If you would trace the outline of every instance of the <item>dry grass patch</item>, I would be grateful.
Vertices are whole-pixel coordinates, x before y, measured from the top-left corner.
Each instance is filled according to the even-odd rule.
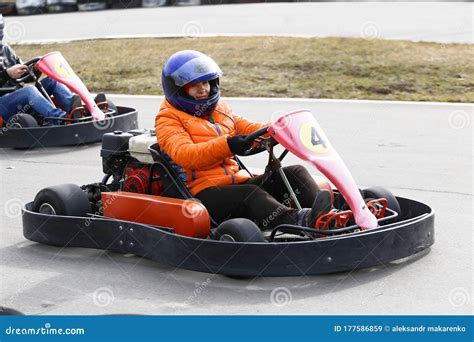
[[[211,55],[225,72],[221,83],[224,96],[333,98],[461,102],[474,102],[474,51],[472,45],[460,44],[416,43],[404,41],[370,40],[350,38],[227,37],[193,39],[179,38],[133,39],[86,41],[58,44],[13,46],[23,60],[55,50],[61,51],[77,73],[84,81],[90,90],[112,93],[143,94],[162,94],[160,77],[162,65],[171,54],[181,49],[196,49]]]

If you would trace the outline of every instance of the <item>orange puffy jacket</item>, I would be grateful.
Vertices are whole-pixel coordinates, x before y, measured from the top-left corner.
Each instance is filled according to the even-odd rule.
[[[238,184],[246,181],[251,177],[246,171],[240,170],[227,143],[227,137],[242,134],[249,134],[269,124],[256,123],[234,114],[229,106],[222,101],[218,103],[212,114],[203,118],[196,117],[179,110],[172,106],[168,101],[164,100],[161,105],[155,121],[156,136],[162,153],[174,163],[177,171],[185,182],[193,196],[209,187],[223,185]]]

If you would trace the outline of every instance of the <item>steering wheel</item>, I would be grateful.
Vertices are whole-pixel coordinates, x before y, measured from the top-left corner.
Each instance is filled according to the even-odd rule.
[[[23,64],[28,67],[28,71],[22,76],[20,78],[13,80],[18,83],[19,83],[27,81],[34,81],[40,77],[42,73],[37,69],[34,68],[35,64],[42,58],[40,57],[36,57],[32,59]]]
[[[262,128],[246,136],[245,140],[250,141],[251,141],[257,144],[256,145],[252,147],[240,155],[243,156],[251,156],[266,150],[267,145],[273,140],[274,142],[274,138],[270,136],[271,137],[261,137],[264,135],[268,133],[269,126],[266,127]]]

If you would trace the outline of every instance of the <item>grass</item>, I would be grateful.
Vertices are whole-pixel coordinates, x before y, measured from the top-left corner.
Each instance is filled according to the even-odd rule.
[[[13,46],[23,60],[52,51],[61,51],[76,72],[80,76],[91,91],[104,91],[108,93],[147,94],[162,94],[161,83],[161,69],[163,64],[172,53],[184,49],[197,49],[212,56],[224,72],[221,82],[223,96],[334,98],[458,102],[474,102],[474,54],[473,45],[359,39],[353,38],[299,38],[277,37],[216,37],[210,38],[164,38],[84,41],[59,44]]]

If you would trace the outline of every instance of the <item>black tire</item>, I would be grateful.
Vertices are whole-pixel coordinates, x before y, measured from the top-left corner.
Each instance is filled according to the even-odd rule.
[[[0,316],[7,315],[16,315],[16,316],[20,315],[24,315],[23,313],[17,310],[5,307],[0,307]]]
[[[214,234],[215,239],[222,241],[239,242],[266,242],[261,231],[255,223],[250,220],[243,218],[236,218],[234,219],[230,219],[222,223],[215,229]]]
[[[86,216],[86,214],[91,212],[91,205],[86,194],[79,186],[72,184],[63,184],[46,188],[39,191],[34,200],[33,205],[33,211],[50,215],[73,216],[82,217]]]
[[[109,106],[109,110],[113,110],[114,112],[113,116],[119,115],[118,114],[117,106],[112,102],[113,101],[107,100],[108,106]]]
[[[36,119],[31,115],[29,114],[22,113],[20,114],[16,114],[11,117],[8,121],[6,125],[6,127],[11,128],[27,128],[38,127],[38,123]]]
[[[385,224],[397,222],[401,220],[401,211],[399,203],[395,196],[388,190],[382,187],[377,186],[375,187],[371,187],[363,190],[363,196],[366,201],[371,199],[384,198],[387,200],[388,208],[394,210],[399,215],[395,218],[384,222],[381,224]],[[387,211],[386,216],[391,215]]]
[[[343,211],[347,210],[351,210],[351,209],[343,196],[340,194],[338,198],[338,203],[339,204],[335,205],[337,209],[338,207]],[[364,195],[363,190],[359,189],[359,191],[361,194],[362,198],[364,198]]]

